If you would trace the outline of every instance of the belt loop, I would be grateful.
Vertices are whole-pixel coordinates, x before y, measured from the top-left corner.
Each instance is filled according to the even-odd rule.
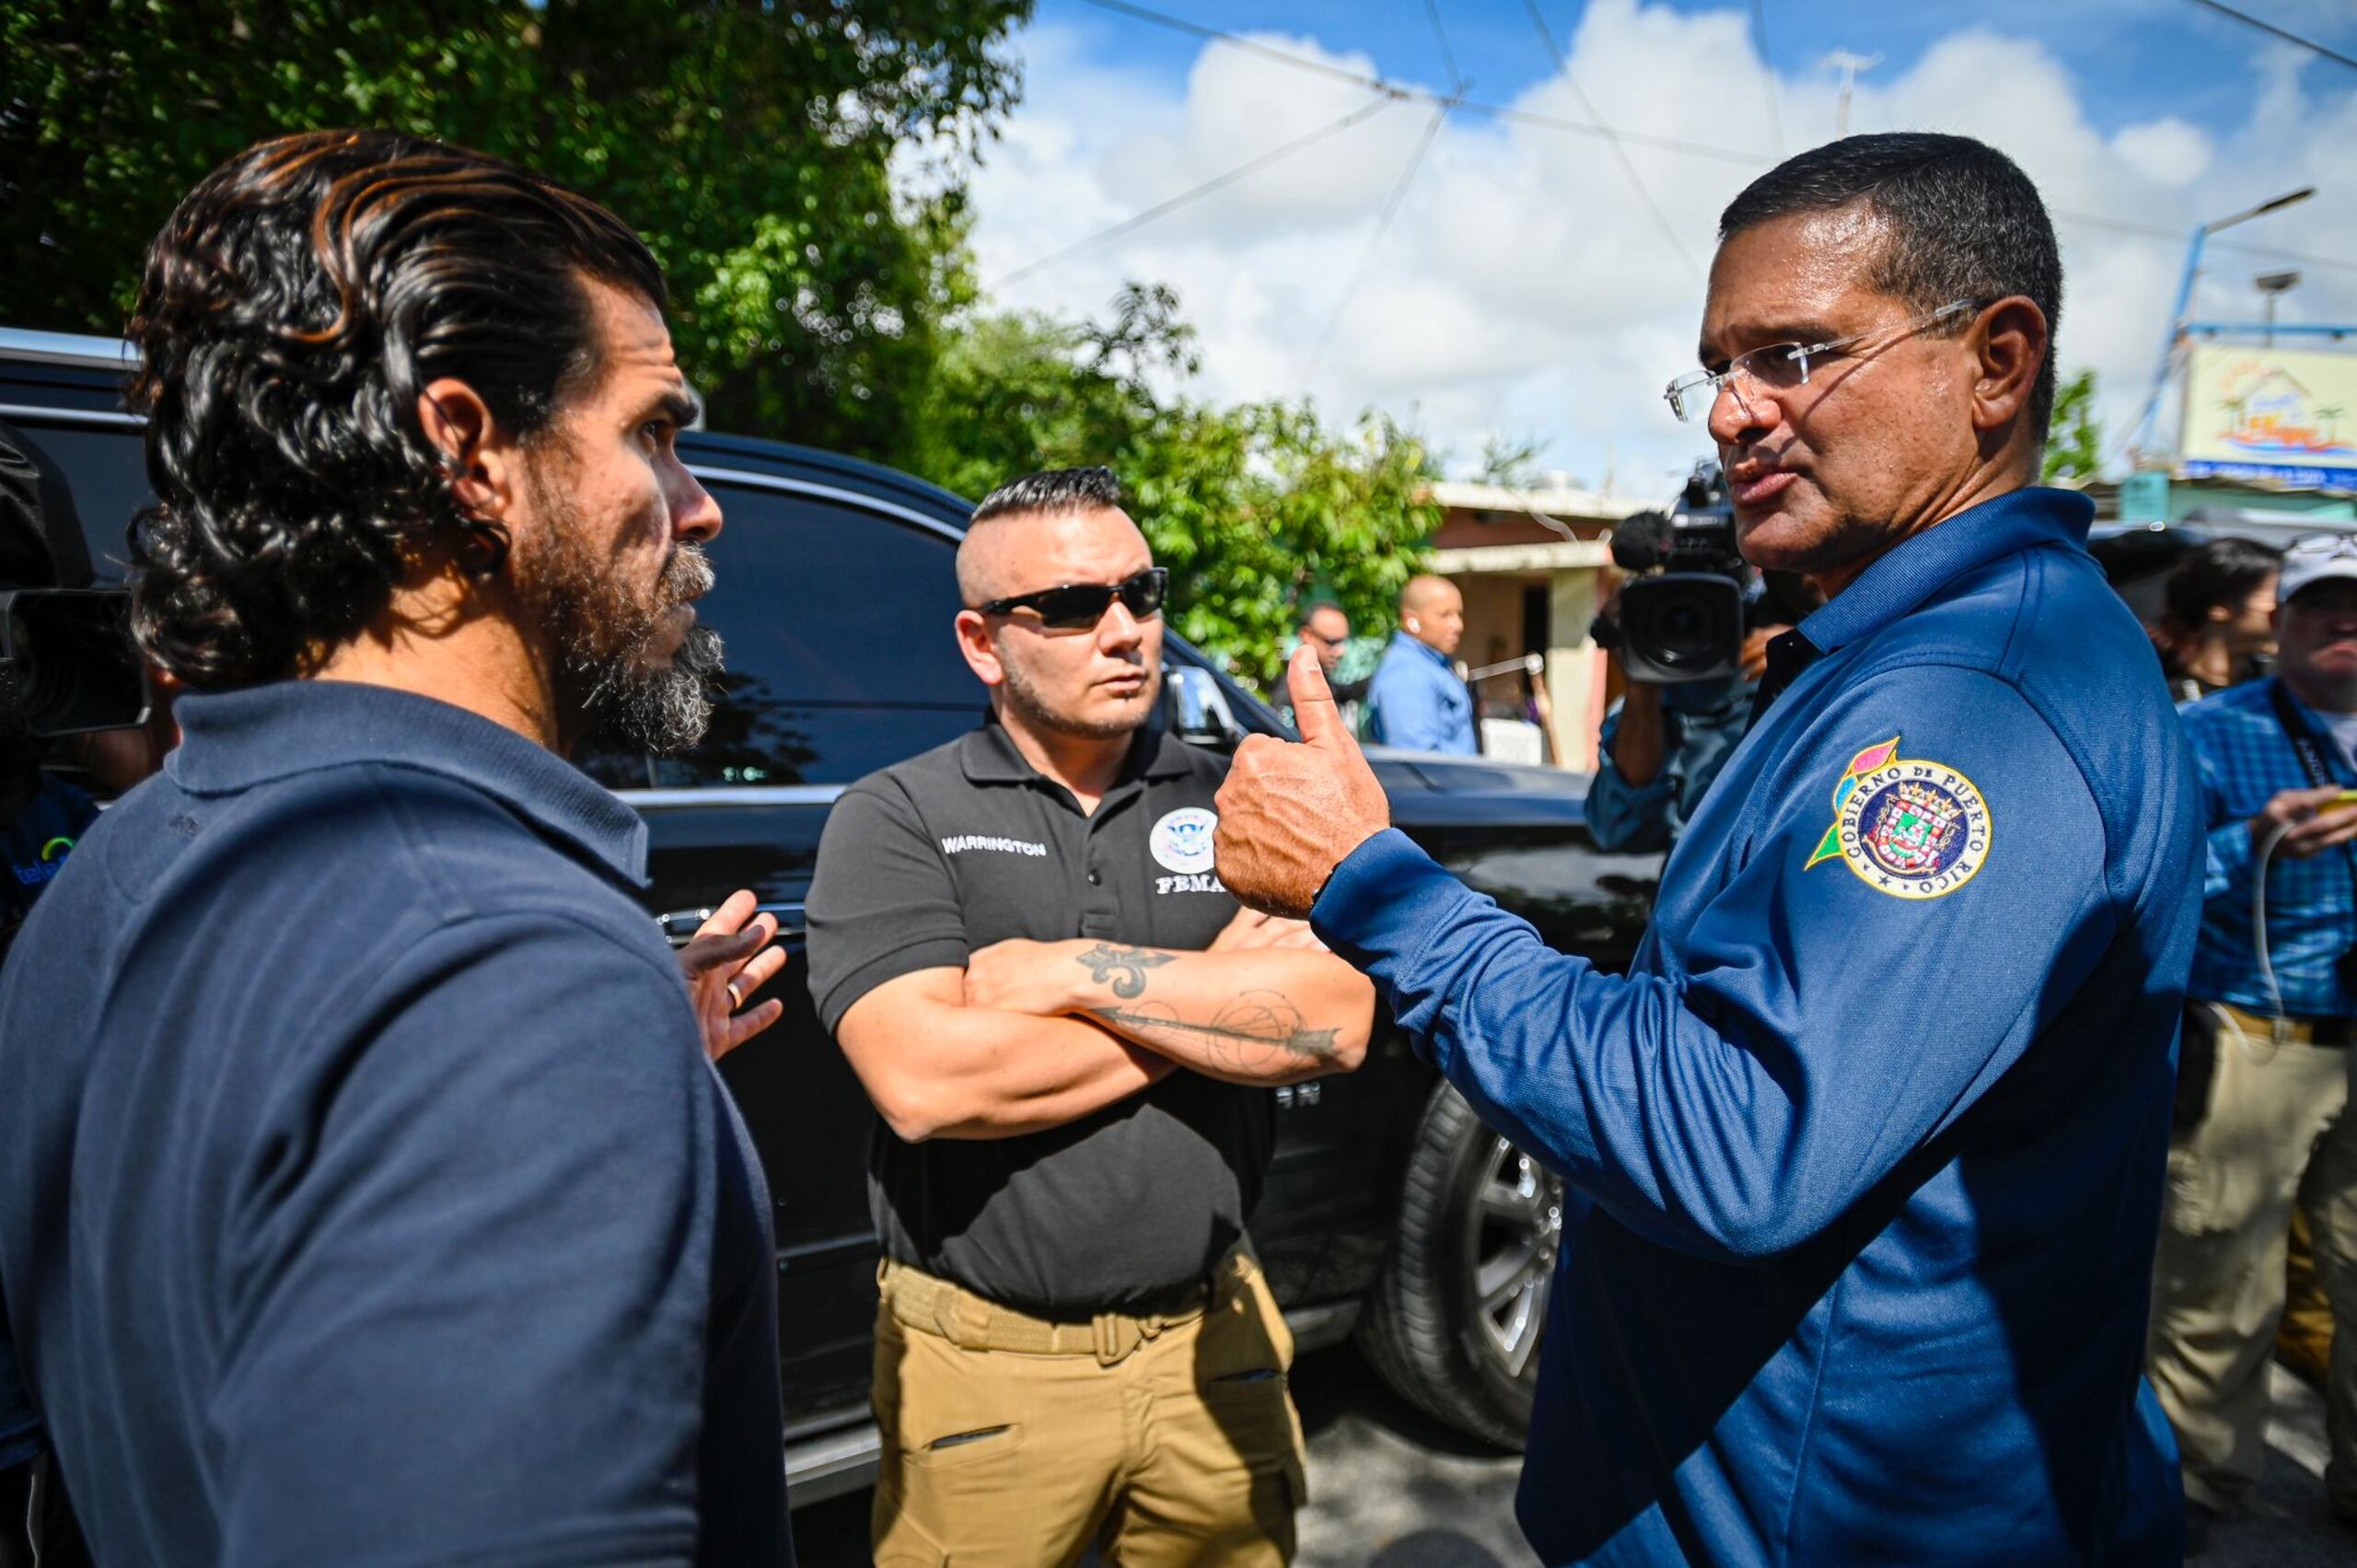
[[[1098,1313],[1092,1319],[1096,1355],[1101,1366],[1110,1367],[1125,1358],[1126,1349],[1120,1344],[1118,1330],[1120,1320],[1115,1314]]]

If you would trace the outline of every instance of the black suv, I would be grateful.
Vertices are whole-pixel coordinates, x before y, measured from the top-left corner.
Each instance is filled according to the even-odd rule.
[[[679,438],[684,458],[722,505],[727,526],[711,549],[719,581],[698,610],[726,642],[725,692],[703,746],[684,758],[595,751],[580,763],[644,814],[652,831],[650,912],[679,941],[733,889],[752,887],[798,946],[801,910],[825,814],[846,784],[971,728],[983,714],[981,691],[955,648],[953,555],[969,506],[942,490],[879,467],[804,448],[695,432]],[[1277,1090],[1279,1142],[1252,1236],[1304,1349],[1357,1335],[1386,1377],[1423,1408],[1473,1434],[1519,1446],[1562,1216],[1560,1182],[1494,1134],[1386,1027],[1357,1074]],[[797,961],[777,983],[788,1008],[780,1026],[726,1060],[725,1073],[758,1140],[774,1194],[784,1389],[795,1496],[807,1503],[866,1482],[877,1446],[866,1407],[877,1253],[863,1180],[873,1113],[848,1066],[817,1023]],[[1376,751],[1397,823],[1470,885],[1527,917],[1557,946],[1617,970],[1631,956],[1651,909],[1659,858],[1599,853],[1583,826],[1581,779],[1538,768]],[[97,559],[120,574],[126,519],[147,497],[136,419],[122,412],[122,349],[105,340],[0,330],[0,415],[22,427],[67,473]],[[1225,749],[1250,732],[1286,734],[1276,716],[1180,638],[1165,640],[1171,724],[1188,739]]]

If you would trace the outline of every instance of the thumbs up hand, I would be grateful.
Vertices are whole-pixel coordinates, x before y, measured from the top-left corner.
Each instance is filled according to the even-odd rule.
[[[1249,907],[1289,917],[1305,917],[1334,870],[1355,848],[1389,825],[1387,800],[1378,781],[1343,722],[1313,648],[1296,648],[1289,668],[1289,685],[1302,741],[1294,745],[1267,737],[1250,737],[1237,748],[1227,780],[1218,794],[1214,848],[1217,873],[1229,891]]]

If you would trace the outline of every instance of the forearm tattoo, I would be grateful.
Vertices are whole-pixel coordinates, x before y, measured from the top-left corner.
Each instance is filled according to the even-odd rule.
[[[1146,987],[1146,970],[1171,962],[1177,955],[1143,947],[1124,947],[1100,943],[1077,957],[1075,961],[1088,967],[1095,983],[1108,984],[1118,998],[1132,999],[1142,995]]]
[[[1284,996],[1271,991],[1245,992],[1207,1024],[1180,1018],[1164,1003],[1146,1003],[1135,1008],[1109,1007],[1091,1009],[1091,1015],[1122,1032],[1134,1031],[1152,1040],[1157,1036],[1175,1044],[1195,1042],[1215,1065],[1248,1072],[1263,1069],[1281,1053],[1294,1063],[1332,1060],[1338,1053],[1338,1028],[1307,1028],[1299,1009]]]

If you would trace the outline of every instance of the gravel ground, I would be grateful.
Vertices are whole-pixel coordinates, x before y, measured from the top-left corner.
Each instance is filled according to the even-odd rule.
[[[1306,1355],[1295,1374],[1296,1396],[1309,1438],[1311,1503],[1301,1518],[1299,1568],[1535,1568],[1536,1559],[1521,1539],[1511,1512],[1520,1459],[1465,1438],[1394,1398],[1353,1350],[1343,1348]],[[2357,1563],[2357,1529],[2338,1522],[2324,1503],[2321,1478],[2326,1456],[2322,1400],[2305,1386],[2276,1367],[2269,1469],[2244,1515],[2219,1527],[2199,1568],[2349,1568]],[[798,1511],[795,1530],[805,1568],[848,1568],[865,1561],[867,1493],[862,1492]]]

